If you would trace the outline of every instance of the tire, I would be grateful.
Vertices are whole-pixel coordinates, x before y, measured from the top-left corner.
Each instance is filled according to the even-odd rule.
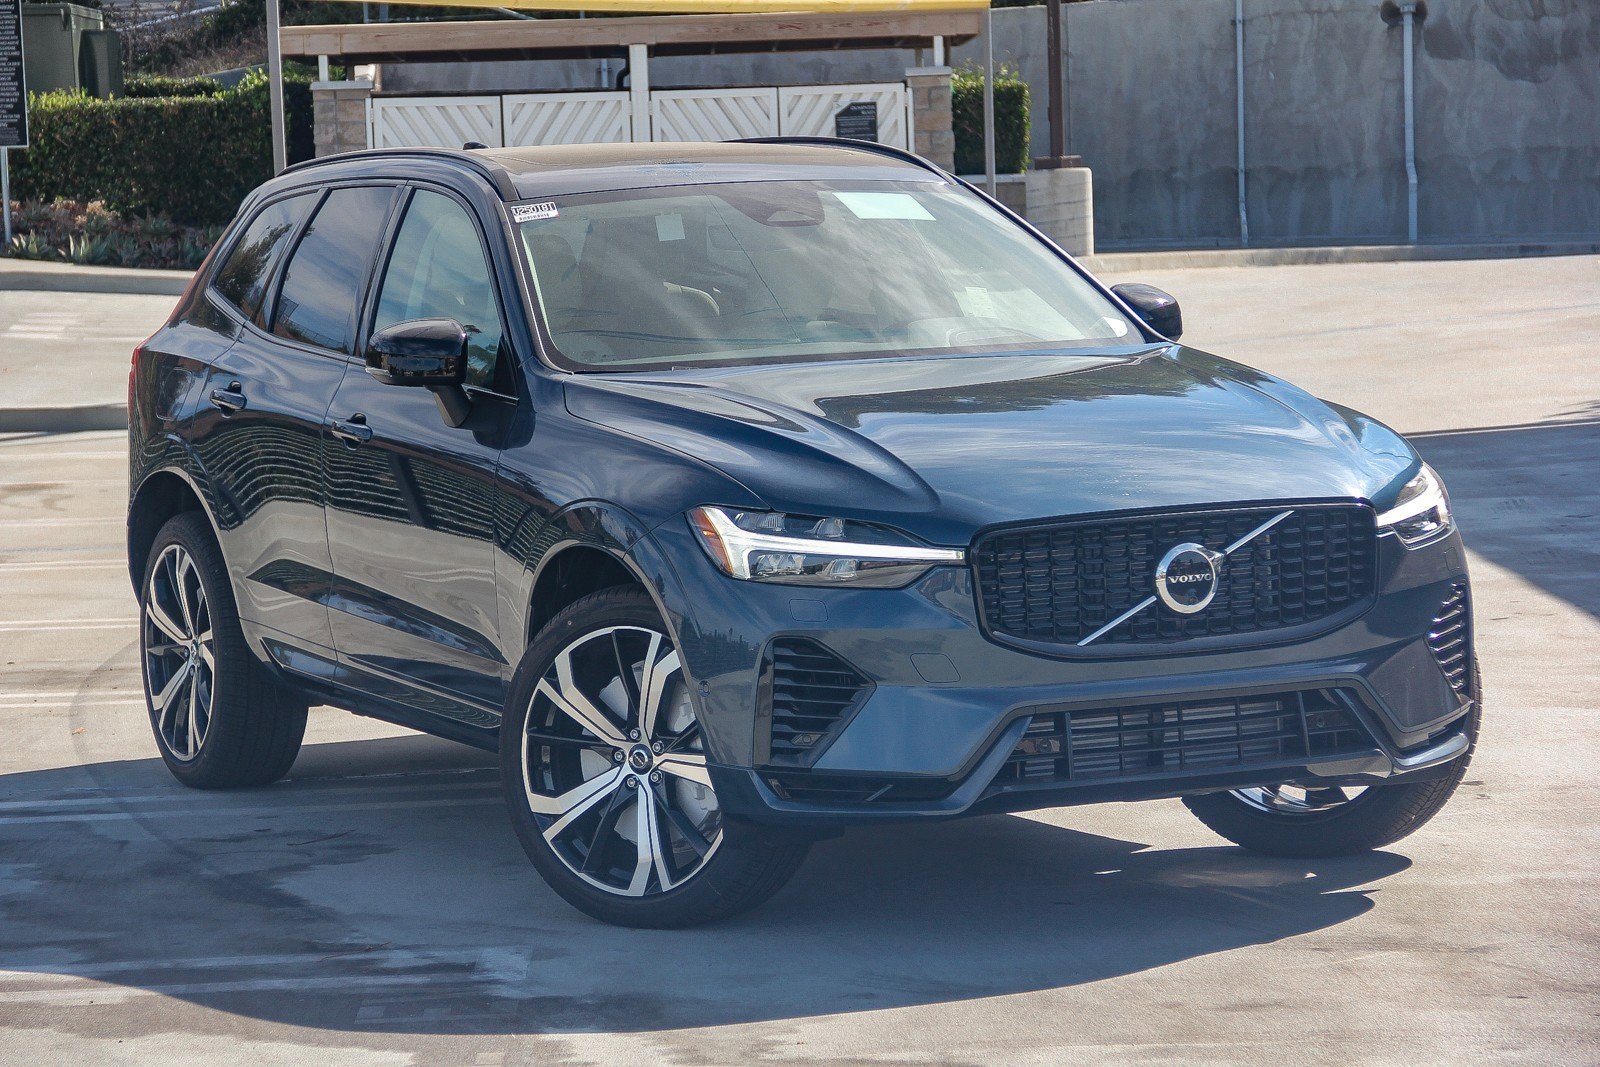
[[[711,785],[694,705],[664,623],[647,593],[634,587],[617,587],[586,596],[559,613],[531,643],[514,677],[501,730],[500,753],[505,797],[513,826],[531,862],[555,892],[577,909],[601,921],[626,927],[683,928],[727,918],[763,903],[788,881],[803,860],[810,842],[724,818]]]
[[[243,636],[226,566],[203,514],[188,511],[169,520],[157,534],[145,565],[140,591],[140,661],[150,721],[162,759],[178,782],[197,789],[226,789],[262,786],[280,779],[292,766],[302,742],[307,716],[307,704],[276,683],[251,653]]]
[[[1437,776],[1423,781],[1372,785],[1346,801],[1331,797],[1333,790],[1313,790],[1305,793],[1310,806],[1327,803],[1321,810],[1281,810],[1285,799],[1273,793],[1286,787],[1213,793],[1184,798],[1184,804],[1208,827],[1231,842],[1261,854],[1289,857],[1328,857],[1354,854],[1382,848],[1407,836],[1432,819],[1454,793],[1464,777],[1475,747],[1481,719],[1481,686],[1476,659],[1472,668],[1472,693],[1479,696],[1467,718],[1469,749]]]

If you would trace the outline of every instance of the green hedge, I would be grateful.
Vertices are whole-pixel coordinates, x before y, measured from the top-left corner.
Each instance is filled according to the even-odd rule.
[[[228,222],[247,193],[271,176],[270,114],[265,76],[253,75],[234,89],[222,89],[209,96],[126,97],[102,100],[66,91],[33,96],[30,117],[32,147],[14,154],[14,197],[46,202],[60,199],[103,202],[110,210],[124,214],[162,214],[183,225],[206,226]],[[285,82],[291,162],[313,155],[309,79],[296,78]]]
[[[1012,71],[1003,68],[996,71],[995,88],[996,173],[1023,173],[1027,168],[1030,157],[1030,105],[1028,84]],[[955,169],[958,174],[969,175],[985,173],[983,122],[984,75],[982,71],[964,68],[955,72],[952,81],[952,117],[955,140]]]
[[[210,78],[202,77],[181,78],[154,74],[135,74],[126,78],[123,89],[123,95],[130,98],[191,97],[209,97],[221,95],[225,90],[222,84]]]

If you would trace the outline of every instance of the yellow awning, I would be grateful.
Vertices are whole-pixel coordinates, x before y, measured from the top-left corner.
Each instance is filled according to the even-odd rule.
[[[489,9],[500,8],[575,13],[644,14],[861,13],[925,11],[929,12],[974,10],[989,7],[988,0],[388,0],[393,2],[432,6]]]

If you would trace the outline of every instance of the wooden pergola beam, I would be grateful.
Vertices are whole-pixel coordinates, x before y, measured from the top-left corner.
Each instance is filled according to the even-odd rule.
[[[645,45],[657,56],[751,52],[886,48],[930,48],[937,37],[952,45],[967,42],[982,33],[984,12],[973,10],[832,14],[720,14],[608,18],[285,26],[280,30],[284,57],[325,57],[354,63],[522,58],[585,58],[623,54],[630,45]]]

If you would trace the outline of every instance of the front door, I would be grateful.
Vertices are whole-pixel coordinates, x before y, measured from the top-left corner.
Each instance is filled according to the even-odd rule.
[[[478,224],[465,204],[444,192],[418,188],[411,193],[379,279],[370,331],[415,319],[450,318],[465,326],[469,335],[467,386],[473,409],[463,426],[450,426],[427,389],[383,384],[357,368],[344,377],[330,411],[328,528],[335,574],[331,606],[335,644],[350,681],[378,695],[479,726],[497,722],[509,671],[499,648],[493,550],[495,476],[505,425],[512,411],[502,321]]]

